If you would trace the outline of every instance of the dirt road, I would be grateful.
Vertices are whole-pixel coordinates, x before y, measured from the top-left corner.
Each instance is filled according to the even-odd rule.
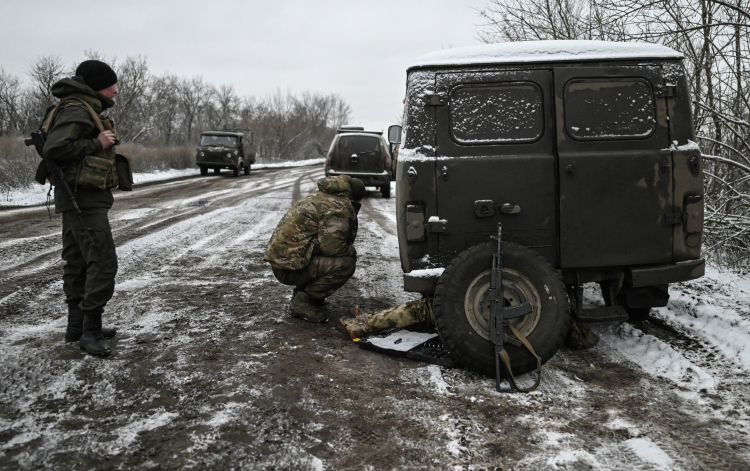
[[[65,318],[61,288],[60,219],[40,209],[0,210],[0,469],[307,469],[311,470],[348,469],[488,469],[750,469],[748,370],[711,343],[683,329],[647,324],[601,326],[601,344],[587,352],[561,351],[545,366],[541,389],[529,395],[498,394],[491,380],[466,371],[395,359],[356,348],[336,322],[356,304],[374,310],[415,298],[403,292],[395,231],[394,201],[371,191],[360,212],[359,263],[355,277],[327,302],[331,322],[317,326],[286,316],[291,289],[278,284],[261,258],[272,229],[293,202],[315,190],[322,167],[254,171],[250,176],[195,177],[137,188],[132,194],[118,194],[110,216],[120,262],[115,294],[104,320],[118,329],[111,358],[99,359],[84,355],[77,345],[62,342]],[[648,358],[668,359],[669,368],[640,360]],[[594,289],[590,289],[587,302],[600,302]],[[694,285],[681,288],[688,294],[703,288]]]

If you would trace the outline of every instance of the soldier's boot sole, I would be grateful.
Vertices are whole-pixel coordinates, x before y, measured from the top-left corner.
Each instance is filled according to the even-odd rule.
[[[367,319],[366,315],[360,315],[356,317],[349,319],[340,319],[341,324],[343,325],[345,329],[352,339],[352,340],[356,340],[368,334],[369,333],[369,329],[367,325]]]

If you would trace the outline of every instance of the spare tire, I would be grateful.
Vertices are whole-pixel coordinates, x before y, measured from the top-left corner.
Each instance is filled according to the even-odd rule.
[[[494,345],[489,339],[489,288],[493,254],[498,250],[496,243],[485,243],[471,248],[458,255],[447,267],[437,283],[434,300],[434,315],[437,330],[444,344],[464,366],[490,376],[495,376],[495,360]],[[530,301],[534,312],[510,321],[519,332],[526,337],[545,364],[563,344],[570,323],[567,294],[559,274],[546,260],[531,250],[513,243],[503,243],[502,278],[504,305],[511,306]],[[506,344],[514,375],[521,375],[536,369],[537,361],[525,347]]]

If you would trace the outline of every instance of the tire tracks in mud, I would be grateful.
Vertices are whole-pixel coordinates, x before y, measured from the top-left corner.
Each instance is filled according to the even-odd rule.
[[[653,442],[673,459],[675,469],[748,469],[747,443],[737,439],[736,435],[727,433],[726,423],[711,418],[707,409],[686,396],[668,380],[645,375],[640,367],[610,351],[597,347],[589,350],[577,351],[562,349],[547,365],[551,375],[558,376],[557,380],[549,380],[547,384],[567,385],[569,389],[575,389],[575,383],[587,386],[574,395],[567,406],[571,411],[561,413],[574,419],[559,431],[575,434],[570,440],[577,442],[583,450],[598,445],[599,451],[594,458],[607,469],[632,469],[633,458],[624,460],[622,454],[630,452],[622,443],[630,439],[644,439]],[[614,463],[631,463],[626,466],[615,466]],[[549,386],[543,386],[548,392],[552,392]]]

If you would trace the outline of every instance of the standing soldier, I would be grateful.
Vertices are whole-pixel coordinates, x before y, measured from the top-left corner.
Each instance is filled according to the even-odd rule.
[[[296,203],[279,222],[268,245],[263,259],[270,263],[275,277],[283,284],[295,286],[290,308],[290,315],[312,322],[327,322],[327,317],[320,307],[324,299],[343,286],[354,273],[356,264],[356,251],[353,246],[358,226],[357,213],[360,206],[359,201],[365,196],[365,187],[361,180],[345,175],[322,178],[317,182],[319,190]]]
[[[45,119],[42,129],[47,135],[44,151],[46,157],[56,162],[61,168],[82,212],[83,227],[77,218],[72,204],[58,186],[54,186],[55,213],[62,213],[63,266],[63,287],[68,307],[68,322],[65,341],[78,341],[79,346],[90,354],[104,356],[111,354],[110,346],[105,339],[116,335],[115,329],[102,328],[102,314],[114,291],[117,262],[115,247],[107,214],[113,203],[112,188],[118,185],[118,180],[115,149],[116,137],[111,120],[99,115],[105,110],[113,106],[117,79],[115,72],[105,63],[95,60],[86,60],[78,66],[74,77],[61,80],[54,84],[50,92],[61,100]]]

